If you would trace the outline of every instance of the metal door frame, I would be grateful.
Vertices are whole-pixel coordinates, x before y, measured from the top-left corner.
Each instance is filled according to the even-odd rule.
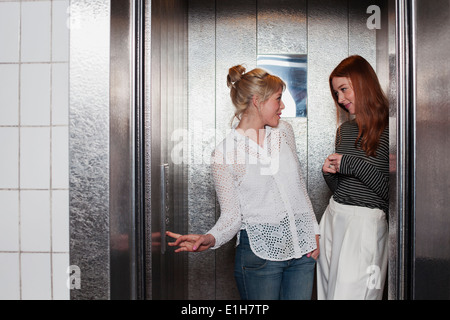
[[[143,0],[111,0],[110,95],[110,209],[109,213],[110,231],[110,299],[143,299],[145,295],[145,268],[144,215],[143,158],[143,125],[142,121],[143,99],[143,43],[142,39],[143,29]]]
[[[390,231],[392,239],[389,244],[389,300],[405,300],[409,295],[410,274],[409,270],[410,256],[410,237],[411,209],[409,200],[411,193],[411,143],[411,130],[409,126],[411,115],[409,107],[411,98],[410,85],[411,81],[410,64],[410,26],[409,19],[410,9],[406,0],[395,0],[395,54],[396,102],[395,113],[390,121],[395,121],[396,139],[390,141],[391,149],[397,150],[395,154],[390,155],[395,157],[395,169],[391,163],[390,188],[390,218],[391,226]]]

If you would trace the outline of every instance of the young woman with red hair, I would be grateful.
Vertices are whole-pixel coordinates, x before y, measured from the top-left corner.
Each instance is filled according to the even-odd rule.
[[[320,223],[321,234],[320,243],[321,252],[318,262],[318,299],[331,299],[374,300],[382,298],[387,266],[387,239],[388,233],[386,216],[388,210],[389,160],[389,141],[388,124],[389,108],[388,101],[382,90],[375,72],[368,62],[360,56],[350,56],[342,61],[330,75],[329,82],[332,95],[336,105],[349,113],[351,119],[345,122],[338,128],[335,143],[335,153],[327,157],[322,168],[323,176],[333,195]]]

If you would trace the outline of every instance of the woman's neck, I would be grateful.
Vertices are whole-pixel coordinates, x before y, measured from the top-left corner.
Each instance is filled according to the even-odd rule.
[[[259,117],[250,115],[243,114],[241,119],[236,129],[239,133],[250,138],[262,147],[264,145],[265,131],[265,124],[261,121]]]

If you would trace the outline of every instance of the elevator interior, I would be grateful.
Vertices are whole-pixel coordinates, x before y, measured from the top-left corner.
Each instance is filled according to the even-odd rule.
[[[449,66],[446,54],[449,49],[449,0],[436,0],[432,5],[422,0],[332,0],[242,0],[238,1],[180,0],[129,1],[111,0],[110,23],[109,129],[99,144],[107,143],[103,157],[109,158],[109,176],[98,176],[104,183],[92,180],[73,158],[71,165],[71,264],[80,265],[84,277],[84,288],[91,290],[104,286],[101,296],[113,299],[238,299],[232,272],[234,245],[233,241],[218,250],[195,254],[174,254],[164,236],[165,229],[180,233],[203,233],[210,229],[220,214],[208,165],[210,152],[229,130],[233,111],[225,81],[228,68],[236,64],[245,64],[249,70],[255,67],[258,55],[303,54],[307,56],[307,118],[285,118],[295,129],[298,154],[315,212],[319,221],[330,196],[320,171],[324,157],[333,151],[335,130],[344,117],[336,112],[327,85],[328,74],[344,58],[352,54],[362,55],[372,64],[390,101],[390,154],[389,270],[386,296],[390,299],[449,298],[450,240],[447,230],[450,221],[445,211],[448,203],[448,177],[439,158],[446,158],[448,142],[448,96]],[[88,108],[71,107],[72,126],[71,151],[76,157],[84,144],[82,126],[75,120],[90,116]],[[87,191],[107,195],[99,202],[102,229],[85,222],[92,219],[88,209],[93,200],[80,195]],[[73,54],[73,101],[90,92],[77,92],[77,72],[83,68],[82,55]],[[87,47],[90,42],[82,42],[81,31],[72,30],[73,43]],[[73,10],[82,14],[90,8],[82,1],[73,1]],[[73,300],[89,297],[93,294],[85,289],[71,292]],[[107,7],[105,0],[95,0],[89,6]],[[373,29],[367,21],[379,18],[379,23]],[[101,155],[95,154],[95,161],[104,161]],[[92,55],[94,45],[85,50]],[[380,12],[367,9],[374,5]]]
[[[152,207],[151,234],[162,234],[168,229],[181,233],[205,233],[213,226],[220,213],[209,168],[209,157],[216,144],[222,140],[230,128],[233,110],[225,80],[230,66],[243,63],[249,71],[257,66],[257,57],[261,55],[307,55],[307,117],[285,117],[295,130],[298,154],[318,221],[331,195],[321,175],[321,168],[324,157],[332,152],[337,124],[344,116],[338,114],[329,95],[327,78],[332,69],[348,55],[357,54],[364,56],[383,76],[382,82],[388,92],[389,86],[388,44],[387,23],[381,29],[381,7],[385,13],[383,20],[387,20],[387,2],[368,1],[272,1],[266,0],[226,1],[152,1],[151,8],[151,104],[150,108],[153,119],[160,119],[161,128],[152,120],[152,142],[160,142],[151,158]],[[160,250],[156,250],[160,243],[152,248],[152,298],[237,299],[238,295],[233,280],[234,240],[218,250],[197,254],[175,255],[162,238]],[[369,26],[368,19],[374,14],[380,29]],[[368,11],[369,6],[375,6],[380,12]],[[155,181],[161,181],[159,191],[154,186]]]

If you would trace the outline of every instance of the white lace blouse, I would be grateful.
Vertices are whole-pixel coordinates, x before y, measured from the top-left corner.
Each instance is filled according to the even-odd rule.
[[[220,217],[214,226],[208,233],[214,236],[216,241],[215,246],[211,249],[216,249],[230,240],[243,228],[247,231],[252,251],[258,256],[266,260],[281,261],[299,257],[317,248],[315,235],[319,233],[319,227],[303,180],[300,173],[300,166],[296,152],[295,139],[291,125],[281,120],[277,128],[266,127],[266,134],[262,148],[257,143],[233,129],[227,136],[216,148],[212,154],[211,167],[221,211]]]

